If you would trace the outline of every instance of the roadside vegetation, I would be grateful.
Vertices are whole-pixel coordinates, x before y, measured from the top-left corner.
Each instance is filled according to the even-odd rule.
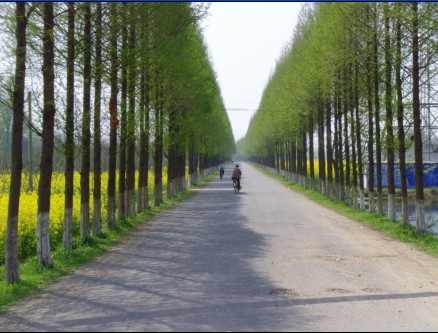
[[[162,204],[158,206],[152,206],[148,209],[137,215],[118,222],[114,229],[109,229],[104,225],[101,236],[91,236],[85,239],[78,236],[73,238],[73,249],[70,251],[66,250],[59,244],[52,252],[52,266],[48,268],[41,267],[38,263],[37,257],[33,256],[23,261],[20,266],[21,278],[18,283],[8,284],[4,281],[0,280],[0,311],[4,309],[18,301],[33,295],[41,289],[51,284],[61,277],[66,275],[75,269],[104,253],[106,249],[118,242],[130,239],[130,234],[138,225],[146,223],[154,216],[160,212],[171,208],[186,199],[195,192],[192,190],[202,186],[213,177],[217,175],[210,173],[196,182],[192,188],[178,193],[173,199],[165,198]],[[5,275],[5,266],[0,266],[0,274]]]
[[[21,282],[20,264],[35,256],[40,274],[51,274],[65,266],[54,260],[81,262],[83,253],[89,253],[89,244],[96,244],[96,250],[115,237],[119,223],[130,223],[186,191],[211,167],[231,158],[235,151],[235,141],[216,77],[202,33],[200,21],[207,16],[208,3],[118,2],[4,2],[0,4],[2,30],[0,54],[3,70],[0,76],[0,201],[0,270],[8,284],[22,284],[11,288],[23,288],[27,282]],[[60,251],[52,258],[52,251]]]
[[[387,215],[389,221],[396,221],[396,196],[401,198],[402,223],[409,225],[409,204],[415,202],[416,232],[427,237],[428,225],[424,204],[426,187],[438,186],[435,173],[438,167],[438,152],[436,148],[438,101],[437,7],[435,3],[423,2],[316,2],[303,4],[292,39],[285,47],[266,86],[259,106],[250,123],[246,136],[237,143],[239,155],[258,164],[275,169],[280,174],[287,174],[290,181],[319,192],[331,201],[343,201],[354,208]],[[415,196],[409,195],[409,188],[415,188]]]
[[[402,223],[399,221],[390,221],[386,215],[382,214],[374,213],[364,210],[356,209],[340,200],[331,200],[319,192],[306,188],[299,184],[291,182],[285,177],[273,174],[262,168],[256,166],[258,170],[282,183],[291,189],[304,195],[315,202],[353,220],[368,226],[396,240],[411,244],[421,251],[433,256],[438,257],[438,239],[436,235],[430,232],[427,233],[423,236],[418,234],[415,226]]]

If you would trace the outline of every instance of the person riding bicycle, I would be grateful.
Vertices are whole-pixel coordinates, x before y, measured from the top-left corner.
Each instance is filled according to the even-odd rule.
[[[224,165],[221,163],[219,166],[220,175],[220,179],[222,179],[224,174]]]
[[[233,168],[232,178],[233,182],[236,181],[239,190],[241,189],[240,182],[241,177],[242,173],[241,169],[240,169],[238,164],[237,163],[234,169]]]

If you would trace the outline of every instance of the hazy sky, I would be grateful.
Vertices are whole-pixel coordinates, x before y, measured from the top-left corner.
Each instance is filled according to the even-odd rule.
[[[291,40],[301,6],[300,2],[212,2],[209,11],[209,16],[202,24],[204,35],[218,80],[225,106],[227,110],[236,140],[245,136],[251,118],[258,107],[264,88],[268,81],[269,76],[273,71],[284,46]],[[232,109],[246,109],[246,111]]]

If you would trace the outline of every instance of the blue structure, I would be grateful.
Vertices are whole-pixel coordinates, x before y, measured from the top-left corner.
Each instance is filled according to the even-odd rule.
[[[424,187],[438,187],[438,163],[423,163],[423,179]],[[408,188],[415,188],[415,163],[407,163],[406,169],[407,173],[407,184]],[[401,180],[399,168],[399,163],[394,163],[395,173],[395,184],[396,188],[401,188]],[[387,188],[388,185],[387,180],[387,163],[382,163],[382,187]],[[377,170],[376,164],[374,167],[374,185],[378,184],[377,183],[377,178],[376,174]]]

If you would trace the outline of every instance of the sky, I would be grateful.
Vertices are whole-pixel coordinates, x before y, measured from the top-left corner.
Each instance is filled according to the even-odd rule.
[[[270,74],[274,71],[276,63],[285,46],[291,41],[302,3],[296,2],[211,2],[209,14],[202,24],[204,39],[207,45],[212,63],[216,73],[222,96],[231,124],[236,141],[244,137],[247,131],[250,120],[259,106],[264,88],[268,82]]]

